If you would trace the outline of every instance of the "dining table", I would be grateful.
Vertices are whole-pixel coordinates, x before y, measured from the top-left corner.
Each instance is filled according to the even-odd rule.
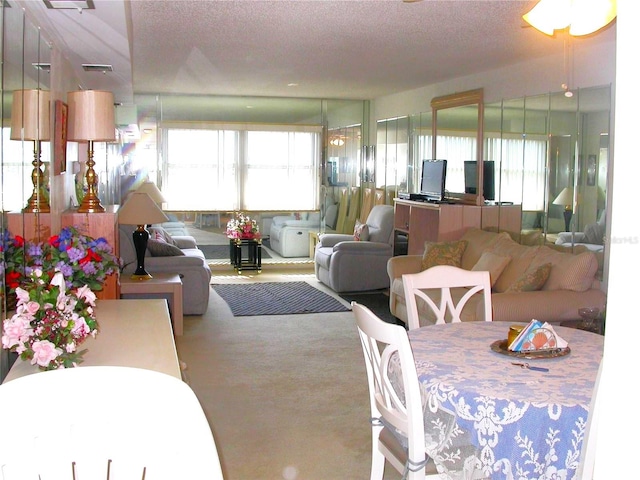
[[[542,354],[542,358],[524,358],[504,348],[511,324],[507,322],[463,322],[428,326],[410,330],[408,335],[415,361],[425,412],[442,412],[454,419],[455,427],[450,431],[466,435],[475,448],[475,478],[508,479],[577,479],[591,401],[603,353],[604,337],[587,331],[553,325],[555,334],[568,342],[568,348]],[[425,432],[433,431],[433,416],[425,414]]]

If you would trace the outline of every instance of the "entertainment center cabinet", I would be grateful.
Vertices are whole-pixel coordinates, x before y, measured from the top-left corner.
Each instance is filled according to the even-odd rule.
[[[418,255],[423,254],[425,241],[434,242],[457,240],[462,236],[466,229],[472,227],[495,230],[505,231],[519,235],[521,230],[521,205],[487,205],[481,206],[461,204],[433,203],[415,201],[396,198],[394,202],[395,215],[394,220],[394,242],[399,236],[406,236],[408,240],[407,255]]]

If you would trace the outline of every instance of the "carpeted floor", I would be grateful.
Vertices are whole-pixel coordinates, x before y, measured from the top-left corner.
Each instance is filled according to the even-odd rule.
[[[369,308],[370,310],[385,322],[404,326],[403,322],[392,315],[389,309],[389,298],[388,294],[381,292],[375,292],[371,293],[341,294],[340,297],[350,304],[353,300],[354,301]]]
[[[303,281],[294,282],[267,282],[243,284],[213,284],[212,287],[228,305],[234,316],[282,315],[309,313],[338,312],[348,311],[349,309],[336,299]]]
[[[343,312],[276,316],[234,317],[223,299],[211,288],[209,308],[204,316],[185,316],[184,335],[176,337],[178,355],[187,365],[186,374],[210,422],[221,460],[225,480],[324,480],[331,479],[360,480],[369,478],[371,463],[371,432],[369,398],[363,355],[352,311]],[[268,271],[251,277],[232,275],[218,277],[219,283],[246,284],[256,282],[305,281],[324,291],[312,271],[305,274],[283,270],[278,274]],[[391,467],[386,467],[384,480],[398,480],[401,476]]]

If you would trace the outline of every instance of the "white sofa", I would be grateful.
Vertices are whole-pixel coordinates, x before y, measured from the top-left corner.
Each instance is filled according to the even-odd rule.
[[[309,252],[310,232],[320,232],[320,214],[317,212],[312,212],[299,215],[277,216],[273,217],[270,228],[269,237],[270,248],[279,255],[286,258],[293,257],[309,257]]]

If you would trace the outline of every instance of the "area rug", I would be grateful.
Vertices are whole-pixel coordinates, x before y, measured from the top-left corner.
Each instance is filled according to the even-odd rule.
[[[205,254],[205,259],[210,260],[222,260],[224,259],[229,260],[230,256],[229,245],[199,245],[198,248]],[[271,257],[268,252],[263,247],[261,257],[263,259],[270,259]]]
[[[361,294],[341,294],[341,298],[350,303],[354,301],[369,308],[374,314],[387,323],[396,324],[404,326],[403,322],[392,315],[389,309],[389,296],[383,293],[363,293]]]
[[[332,312],[341,312],[350,311],[340,301],[304,282],[299,281],[295,282],[271,282],[244,284],[213,284],[212,286],[215,291],[229,306],[234,316],[281,315]]]

